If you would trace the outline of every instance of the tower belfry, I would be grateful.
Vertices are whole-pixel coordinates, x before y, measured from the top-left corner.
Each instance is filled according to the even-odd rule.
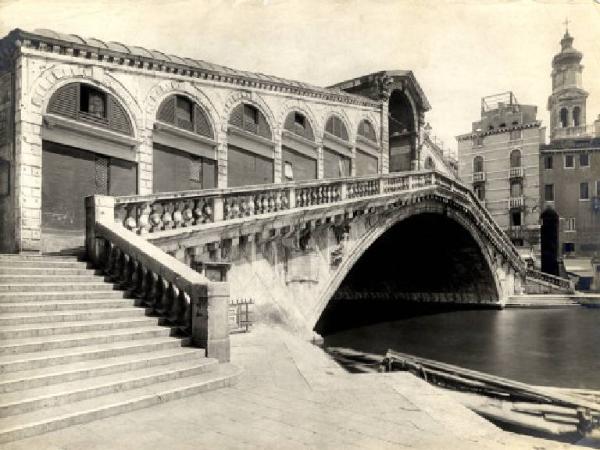
[[[551,129],[551,139],[555,138],[558,129],[583,126],[586,122],[586,100],[589,93],[582,88],[582,73],[583,67],[581,61],[584,55],[573,47],[573,38],[568,31],[568,18],[565,22],[566,31],[561,41],[561,51],[555,55],[552,61],[552,92],[548,100],[548,109],[551,115],[550,125]]]

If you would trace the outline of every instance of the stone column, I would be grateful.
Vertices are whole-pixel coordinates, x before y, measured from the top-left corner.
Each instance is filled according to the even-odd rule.
[[[274,183],[280,183],[283,181],[282,166],[282,149],[281,130],[274,130],[274,135],[277,136],[275,141],[274,154]]]
[[[14,129],[15,157],[14,161],[15,235],[15,247],[18,252],[41,252],[41,198],[42,172],[42,144],[41,133],[42,121],[41,108],[45,99],[36,94],[29,102],[29,95],[27,59],[21,55],[15,60],[15,118]]]
[[[140,131],[140,138],[142,139],[142,143],[138,145],[137,149],[138,171],[139,169],[138,184],[138,195],[148,195],[153,193],[153,127],[148,127]]]
[[[317,154],[317,179],[323,179],[324,177],[324,159],[323,152],[324,152],[322,143],[321,145],[320,143],[317,149],[316,148]]]
[[[381,160],[379,172],[383,174],[389,174],[389,120],[388,116],[389,104],[389,100],[384,100],[382,103],[380,134],[381,146]]]
[[[223,188],[227,187],[227,160],[228,156],[227,147],[227,134],[226,130],[220,133],[218,137],[217,154],[217,188]]]

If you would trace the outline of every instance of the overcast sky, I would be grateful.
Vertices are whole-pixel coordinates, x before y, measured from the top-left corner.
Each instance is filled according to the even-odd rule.
[[[559,50],[567,16],[575,47],[584,53],[584,87],[589,91],[587,121],[592,122],[600,113],[600,0],[464,0],[460,1],[426,0],[144,0],[0,0],[0,31],[2,35],[17,27],[29,30],[44,28],[147,47],[169,53],[206,60],[241,69],[271,74],[324,86],[367,73],[385,69],[410,69],[414,72],[433,108],[426,116],[437,135],[451,148],[456,148],[455,136],[470,130],[471,122],[479,118],[481,97],[509,90],[514,92],[519,102],[538,106],[538,117],[548,124],[546,104],[551,87],[550,76],[552,56]]]

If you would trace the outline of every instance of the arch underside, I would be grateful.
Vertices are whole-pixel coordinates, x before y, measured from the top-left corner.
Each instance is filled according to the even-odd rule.
[[[337,317],[347,307],[360,315],[369,309],[383,306],[382,314],[390,313],[390,306],[401,307],[409,302],[481,305],[498,305],[501,295],[500,284],[484,240],[466,217],[432,202],[422,202],[416,211],[399,213],[388,219],[386,225],[370,229],[356,243],[322,297],[314,317],[318,331],[322,332],[332,314]]]

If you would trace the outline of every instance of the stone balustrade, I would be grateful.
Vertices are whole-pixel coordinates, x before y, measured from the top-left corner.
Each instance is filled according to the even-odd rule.
[[[159,316],[162,323],[171,326],[179,336],[191,338],[192,345],[206,349],[207,356],[216,358],[222,361],[229,361],[228,298],[228,284],[211,282],[202,275],[146,240],[127,230],[112,220],[110,216],[114,214],[114,198],[102,196],[86,197],[86,244],[88,256],[96,267],[104,272],[108,279],[127,291],[128,295],[137,299],[137,305],[145,307],[148,314]]]
[[[543,272],[534,269],[528,268],[526,271],[526,277],[549,284],[566,292],[571,293],[575,293],[575,287],[573,281],[568,279],[559,277]]]
[[[193,191],[188,191],[141,196],[115,197],[114,214],[115,220],[129,230],[139,235],[193,227],[196,232],[204,225],[288,211],[296,211],[303,208],[336,203],[344,204],[352,200],[365,199],[437,187],[450,191],[470,209],[474,219],[491,241],[520,267],[525,267],[511,241],[470,189],[461,183],[436,171],[420,171],[335,179],[311,180],[288,183]]]

